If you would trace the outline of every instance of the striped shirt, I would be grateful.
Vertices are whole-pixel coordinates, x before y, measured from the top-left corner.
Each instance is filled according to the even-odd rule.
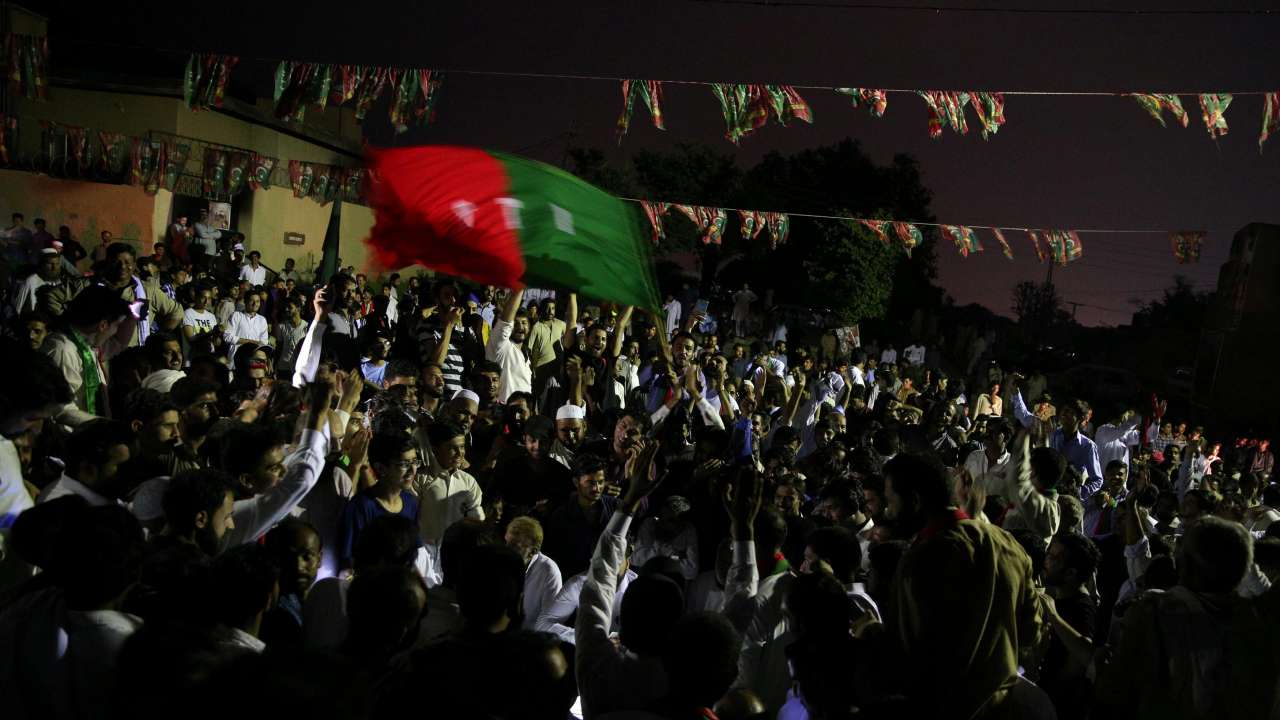
[[[462,341],[465,331],[462,327],[456,326],[450,336],[449,346],[442,370],[446,389],[450,395],[461,389],[463,376],[465,372],[465,364],[462,348]],[[428,350],[436,346],[441,341],[443,334],[442,324],[436,318],[432,318],[421,324],[418,330],[418,343],[424,362],[429,359]]]

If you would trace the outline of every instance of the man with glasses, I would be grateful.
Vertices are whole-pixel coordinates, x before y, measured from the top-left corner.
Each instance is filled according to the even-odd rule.
[[[356,494],[343,509],[338,528],[338,548],[339,568],[344,571],[352,568],[354,549],[363,530],[378,517],[385,515],[397,515],[416,521],[420,503],[410,490],[420,464],[417,449],[412,437],[403,433],[392,431],[376,433],[369,442],[368,463],[375,479],[374,485]]]

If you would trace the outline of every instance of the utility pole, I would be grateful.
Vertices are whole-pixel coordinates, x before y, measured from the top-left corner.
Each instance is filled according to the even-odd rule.
[[[1047,265],[1047,273],[1045,283],[1047,285],[1052,285],[1052,279],[1054,266],[1054,262],[1050,261]]]
[[[1076,314],[1077,308],[1082,304],[1077,302],[1071,301],[1063,301],[1067,304],[1072,305],[1072,321],[1074,322],[1076,318]]]

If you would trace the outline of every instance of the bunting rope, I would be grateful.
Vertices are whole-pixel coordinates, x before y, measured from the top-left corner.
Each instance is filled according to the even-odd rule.
[[[741,208],[689,205],[621,196],[622,200],[639,204],[650,224],[655,245],[666,237],[662,219],[672,209],[678,210],[690,220],[703,235],[702,243],[720,245],[725,234],[728,214],[738,214],[743,239],[754,239],[763,228],[768,230],[773,248],[786,241],[792,217],[855,223],[868,229],[887,246],[892,244],[889,234],[893,232],[908,254],[924,240],[919,227],[937,228],[941,237],[954,243],[962,258],[985,251],[975,230],[988,230],[1007,259],[1014,260],[1014,253],[1003,231],[1020,231],[1026,234],[1040,262],[1048,261],[1064,266],[1083,257],[1081,234],[1127,234],[1164,235],[1169,239],[1174,260],[1178,264],[1198,263],[1206,231],[1154,229],[1110,229],[1106,228],[1056,229],[984,225],[963,225],[935,222],[918,222],[844,215],[750,210]]]

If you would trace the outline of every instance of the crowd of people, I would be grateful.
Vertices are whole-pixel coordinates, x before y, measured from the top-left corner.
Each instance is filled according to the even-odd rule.
[[[183,248],[157,243],[148,254],[105,233],[92,251],[16,222],[6,233],[4,379],[0,387],[0,689],[7,718],[116,718],[292,714],[329,717],[582,718],[1259,718],[1280,716],[1280,522],[1280,492],[1266,440],[1208,441],[1203,429],[1172,422],[1160,401],[1091,408],[1086,399],[1059,397],[1035,368],[1007,368],[988,357],[966,359],[957,372],[916,338],[865,339],[852,348],[818,327],[811,347],[759,329],[759,297],[745,285],[724,308],[670,295],[662,311],[580,301],[571,288],[502,290],[443,277],[335,274],[315,284],[288,264],[274,273],[235,235],[175,223]]]

